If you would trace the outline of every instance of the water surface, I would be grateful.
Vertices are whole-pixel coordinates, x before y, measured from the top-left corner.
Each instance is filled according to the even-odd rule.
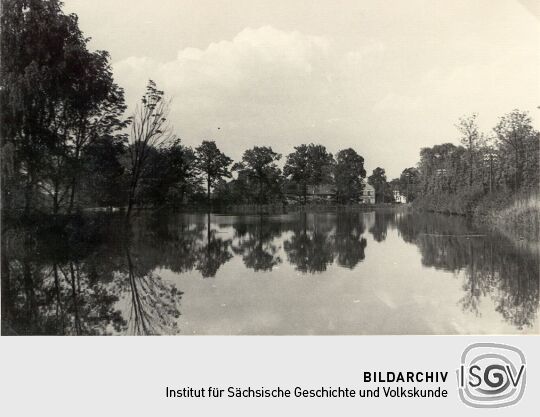
[[[86,219],[62,233],[15,229],[4,230],[2,246],[2,334],[275,334],[279,335],[330,334],[539,334],[539,247],[473,227],[464,218],[396,210],[371,211],[348,211],[262,215],[240,215],[193,213],[146,215],[137,216],[127,231],[120,217],[102,215]]]

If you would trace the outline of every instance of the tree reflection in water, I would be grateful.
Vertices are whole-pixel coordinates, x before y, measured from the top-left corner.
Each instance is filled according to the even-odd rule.
[[[284,249],[287,254],[289,263],[295,266],[298,271],[305,273],[323,272],[336,259],[338,265],[344,267],[352,269],[365,258],[365,250],[367,242],[363,235],[365,231],[363,220],[363,213],[356,211],[339,211],[332,214],[322,213],[308,214],[304,212],[299,214],[299,219],[291,230],[293,236],[284,242]]]
[[[533,326],[536,319],[539,303],[539,290],[540,268],[538,251],[525,248],[523,243],[515,243],[501,234],[491,233],[486,235],[478,232],[463,218],[454,216],[430,215],[414,213],[408,213],[396,218],[397,227],[403,239],[418,246],[422,255],[423,265],[457,273],[463,271],[466,278],[463,285],[464,294],[460,302],[463,309],[477,315],[482,297],[489,296],[495,304],[497,310],[505,320],[519,329]]]
[[[152,251],[143,250],[143,255],[133,255],[131,232],[98,217],[96,221],[81,225],[60,235],[56,233],[32,233],[28,231],[6,230],[2,242],[2,333],[7,334],[50,334],[93,335],[126,333],[139,334],[170,334],[176,331],[176,319],[179,315],[181,292],[154,272],[156,265],[149,261],[146,255],[152,255]]]
[[[208,214],[199,213],[155,216],[143,215],[134,217],[129,228],[125,228],[122,220],[113,216],[94,216],[75,223],[61,231],[38,231],[9,226],[2,229],[2,334],[174,334],[182,331],[177,326],[183,293],[164,277],[163,270],[170,270],[176,279],[188,271],[198,271],[203,278],[217,276],[221,267],[236,256],[253,272],[271,271],[285,262],[304,275],[325,272],[331,264],[354,271],[365,258],[367,243],[366,228],[382,249],[397,233],[402,240],[418,246],[423,266],[448,271],[464,277],[460,307],[466,312],[480,316],[484,300],[492,300],[496,310],[504,320],[519,329],[534,327],[539,303],[539,253],[498,234],[481,234],[461,217],[386,211],[367,213],[343,210],[331,213],[294,213],[283,215],[226,216],[225,224],[219,224]]]
[[[196,269],[201,272],[203,278],[214,277],[221,266],[230,260],[233,256],[230,251],[232,240],[230,239],[224,239],[217,236],[218,231],[212,229],[210,218],[209,212],[207,215],[206,240],[202,247],[197,251],[197,255]]]
[[[336,220],[335,243],[335,251],[337,258],[337,264],[344,267],[351,269],[355,268],[365,257],[365,250],[367,242],[363,235],[365,231],[365,226],[363,220],[363,214],[358,212],[343,212],[338,214]]]
[[[236,243],[233,247],[234,253],[242,257],[245,266],[256,271],[271,271],[275,266],[279,265],[282,261],[278,254],[278,245],[273,242],[282,235],[282,226],[281,222],[271,221],[261,214],[255,217],[253,216],[240,216],[237,222],[234,223],[235,237]]]
[[[129,305],[129,313],[127,320],[129,334],[140,335],[174,334],[178,332],[177,320],[180,314],[180,302],[182,294],[172,285],[163,280],[157,273],[152,270],[141,269],[136,261],[140,256],[133,257],[129,243],[130,238],[126,237],[125,249],[126,253],[127,273],[117,280],[119,292],[124,295]]]
[[[92,251],[93,241],[73,241],[67,236],[55,235],[39,238],[27,231],[15,230],[4,231],[2,242],[2,332],[9,334],[107,334],[124,331],[126,323],[116,305],[118,298],[111,290],[111,274],[104,274],[97,279],[95,272],[103,267],[87,263],[84,254]],[[95,258],[91,257],[88,261],[92,262]]]
[[[334,240],[331,234],[333,230],[333,222],[328,218],[332,215],[316,213],[308,215],[305,211],[299,214],[299,218],[292,228],[293,236],[284,242],[284,248],[287,254],[288,260],[291,264],[295,265],[296,269],[304,273],[312,273],[325,271],[328,265],[332,263],[334,258]]]

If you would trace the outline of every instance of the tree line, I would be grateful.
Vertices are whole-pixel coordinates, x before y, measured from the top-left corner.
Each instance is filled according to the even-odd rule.
[[[282,156],[267,146],[256,146],[245,151],[241,160],[236,163],[219,149],[214,141],[206,140],[194,149],[184,145],[176,135],[169,121],[170,101],[153,81],[149,81],[143,96],[132,114],[125,117],[126,106],[123,89],[114,81],[109,54],[105,51],[89,51],[89,39],[79,30],[77,15],[62,12],[62,3],[57,0],[5,0],[3,8],[1,46],[2,53],[0,103],[2,109],[1,140],[3,209],[22,211],[27,215],[39,210],[56,214],[70,214],[82,207],[126,206],[128,215],[136,205],[153,207],[208,202],[263,204],[283,202],[287,195],[298,196],[298,202],[306,203],[311,188],[329,183],[337,203],[359,202],[366,174],[362,156],[350,148],[339,151],[335,157],[321,144],[298,145],[285,159],[283,169],[277,166]],[[387,184],[383,169],[377,168],[370,180],[381,194]]]
[[[527,112],[516,109],[501,117],[490,132],[480,132],[477,113],[460,118],[456,125],[461,144],[445,143],[421,149],[418,166],[405,169],[396,183],[399,190],[410,201],[417,199],[418,204],[431,209],[467,214],[485,199],[497,199],[510,201],[510,196],[537,194],[540,181],[540,132],[533,127],[532,120]]]
[[[366,179],[363,157],[352,148],[344,149],[333,155],[322,145],[310,143],[297,146],[285,158],[280,169],[281,155],[268,146],[256,146],[244,152],[240,161],[235,162],[221,151],[213,140],[205,140],[196,148],[186,147],[175,134],[169,121],[170,99],[150,80],[143,96],[132,114],[126,117],[125,91],[114,81],[109,54],[105,51],[90,51],[88,45],[89,39],[79,30],[77,15],[64,13],[59,0],[4,0],[2,10],[0,107],[1,168],[2,208],[32,214],[35,210],[67,215],[83,207],[126,207],[129,216],[134,206],[157,207],[214,202],[230,204],[274,204],[293,199],[304,205],[318,187],[326,186],[326,196],[335,202],[343,204],[359,202]],[[463,212],[487,195],[505,196],[509,193],[530,192],[537,189],[539,182],[539,132],[533,128],[530,116],[525,112],[515,110],[501,118],[490,134],[481,132],[475,114],[460,119],[457,124],[461,145],[446,143],[421,150],[418,166],[405,169],[399,177],[389,181],[383,168],[377,167],[366,180],[375,188],[376,203],[393,203],[396,190],[409,202],[416,200],[428,207]]]

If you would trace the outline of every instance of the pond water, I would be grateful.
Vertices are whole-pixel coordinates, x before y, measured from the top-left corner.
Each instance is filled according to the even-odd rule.
[[[539,334],[539,247],[474,227],[463,218],[401,210],[351,211],[299,212],[268,215],[186,213],[137,215],[127,230],[119,216],[103,215],[88,218],[60,233],[9,228],[2,232],[2,334],[177,334],[262,335],[391,334]]]

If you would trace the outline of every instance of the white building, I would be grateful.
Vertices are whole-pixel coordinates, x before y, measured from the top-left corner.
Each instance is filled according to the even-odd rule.
[[[363,204],[375,204],[375,191],[374,187],[370,184],[366,182],[365,181],[364,185],[361,198],[360,199],[360,203]]]
[[[398,190],[393,190],[394,201],[397,203],[406,203],[406,197],[401,194]]]

